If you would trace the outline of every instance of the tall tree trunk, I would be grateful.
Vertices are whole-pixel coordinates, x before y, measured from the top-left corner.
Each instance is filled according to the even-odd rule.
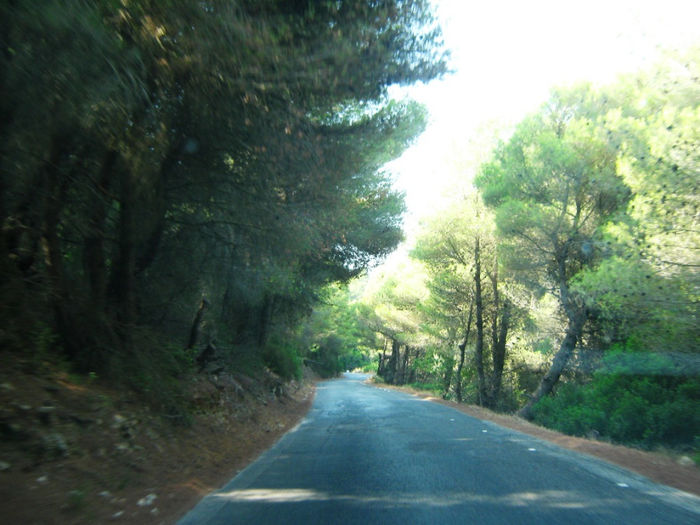
[[[58,233],[61,208],[65,193],[65,181],[61,181],[57,170],[58,160],[52,152],[50,163],[45,169],[46,175],[45,190],[47,194],[45,206],[43,233],[43,243],[48,274],[51,284],[56,309],[61,311],[65,310],[65,303],[68,299],[64,273],[63,260]]]
[[[527,419],[532,418],[532,408],[537,402],[552,391],[569,361],[578,341],[582,334],[583,327],[587,319],[585,307],[577,305],[571,297],[566,276],[566,252],[562,251],[557,259],[558,263],[560,298],[560,302],[567,316],[567,326],[565,336],[561,343],[550,368],[542,379],[536,391],[527,403],[518,411],[518,415]]]
[[[475,296],[476,318],[476,325],[477,337],[475,351],[475,356],[478,379],[478,384],[479,404],[483,406],[487,403],[486,396],[486,389],[484,367],[483,357],[484,341],[483,318],[483,306],[481,282],[480,240],[476,237],[474,254],[475,262]]]
[[[454,368],[454,361],[451,357],[446,364],[449,366],[445,366],[443,378],[443,385],[442,389],[443,393],[442,395],[443,399],[447,399],[449,392],[451,386],[453,382]]]
[[[377,372],[378,375],[386,380],[385,376],[387,363],[387,358],[386,354],[388,339],[385,338],[383,345],[382,352],[379,357]]]
[[[117,310],[117,318],[120,324],[119,333],[124,349],[129,352],[132,348],[132,331],[136,318],[135,264],[136,260],[136,226],[135,209],[137,205],[133,178],[126,168],[120,176],[120,203],[119,226],[116,263],[110,287],[116,300]]]
[[[43,188],[38,190],[45,192],[45,200],[43,206],[42,243],[51,292],[51,304],[54,314],[58,331],[61,335],[63,345],[68,354],[74,356],[83,349],[81,329],[73,313],[72,304],[66,281],[61,247],[58,231],[61,213],[67,189],[67,180],[59,171],[60,158],[63,153],[63,146],[62,141],[54,139],[52,143],[48,160],[42,169],[42,178]]]
[[[498,402],[502,384],[502,378],[506,352],[506,341],[510,323],[511,307],[510,303],[507,298],[503,304],[503,309],[500,324],[500,329],[498,335],[493,343],[493,363],[491,400],[494,405]]]
[[[209,305],[209,303],[204,296],[201,301],[193,321],[188,340],[187,344],[186,349],[190,349],[194,348],[198,341],[202,322],[204,314]]]
[[[497,260],[494,260],[494,266],[493,271],[490,276],[493,294],[493,310],[491,332],[492,330],[492,350],[496,347],[498,339],[499,331],[498,329],[499,325],[500,296],[498,286],[498,264]]]
[[[550,393],[562,374],[572,355],[578,340],[580,337],[585,320],[583,313],[569,317],[565,336],[561,343],[560,347],[555,356],[550,368],[542,379],[538,388],[527,403],[518,411],[518,415],[527,419],[531,419],[533,406],[541,399]]]
[[[232,313],[232,309],[231,304],[233,300],[233,294],[231,288],[230,280],[227,278],[227,282],[222,300],[222,305],[220,313],[220,320],[222,324],[227,324],[231,321]]]
[[[84,268],[88,278],[90,293],[90,309],[96,315],[102,313],[105,307],[107,284],[107,268],[104,244],[106,237],[105,225],[109,200],[108,194],[110,180],[113,176],[114,167],[118,157],[118,152],[109,149],[103,160],[96,190],[98,197],[92,205],[87,222],[87,234],[84,241],[83,260]]]
[[[49,170],[56,169],[60,158],[61,147],[54,138],[50,148],[48,161],[38,170],[36,175],[31,177],[31,183],[26,186],[31,188],[35,191],[13,196],[10,188],[7,196],[3,196],[3,204],[7,207],[2,217],[2,229],[0,233],[3,237],[4,247],[18,269],[26,276],[36,272],[35,263],[41,259],[41,255],[44,250],[43,242],[46,220],[45,213],[48,199],[52,198],[47,187]],[[8,177],[0,177],[3,185]],[[15,203],[15,198],[20,201]]]
[[[399,382],[396,384],[405,384],[407,381],[407,375],[411,348],[407,345],[405,345],[403,358],[401,362],[401,368],[399,376]]]
[[[413,383],[417,381],[417,371],[415,366],[414,366],[410,368],[407,380],[408,383]],[[421,348],[415,348],[413,357],[414,359],[414,364],[416,359],[418,359],[419,356],[421,352]]]
[[[383,377],[386,382],[390,384],[395,384],[396,377],[397,373],[397,369],[399,365],[400,355],[400,343],[392,338],[392,352],[388,360],[386,367],[385,375]]]
[[[166,214],[168,206],[166,191],[166,186],[170,173],[174,168],[178,160],[177,152],[171,151],[162,162],[160,170],[153,180],[150,203],[146,210],[148,217],[144,225],[147,229],[145,233],[143,245],[139,251],[136,260],[136,273],[138,274],[144,271],[152,264],[159,252],[166,226]]]
[[[457,369],[457,377],[455,391],[458,402],[462,402],[462,379],[461,375],[465,359],[466,349],[469,339],[472,320],[474,305],[473,300],[470,305],[468,318],[465,335],[463,342],[459,345],[460,357]]]
[[[260,309],[259,328],[257,341],[259,348],[264,348],[268,342],[270,325],[272,320],[272,315],[274,303],[274,296],[266,293],[263,300],[263,303]]]

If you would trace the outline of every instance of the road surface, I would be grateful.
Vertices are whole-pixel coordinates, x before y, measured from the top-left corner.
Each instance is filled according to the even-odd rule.
[[[315,403],[304,421],[222,489],[207,496],[177,523],[181,525],[246,524],[500,524],[700,524],[700,498],[654,483],[638,475],[596,459],[556,447],[544,441],[467,416],[452,409],[402,393],[366,385],[361,374],[346,374],[343,378],[318,384]]]

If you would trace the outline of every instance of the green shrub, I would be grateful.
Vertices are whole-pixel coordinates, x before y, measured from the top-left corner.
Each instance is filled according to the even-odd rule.
[[[271,370],[283,378],[287,380],[294,378],[301,379],[302,375],[302,360],[299,356],[294,346],[280,336],[275,335],[271,337],[263,352],[263,361]]]
[[[563,384],[557,391],[557,395],[542,399],[535,408],[535,420],[541,424],[568,434],[577,435],[585,435],[593,429],[600,430],[605,424],[606,413],[598,407],[586,405],[585,391],[579,387],[571,384]]]
[[[700,434],[700,412],[697,408],[700,397],[700,377],[682,375],[682,371],[668,357],[617,351],[607,356],[601,368],[587,384],[561,384],[553,396],[542,399],[534,408],[534,420],[540,424],[574,435],[585,435],[594,430],[600,434],[618,442],[636,444],[650,447],[659,445],[692,447],[696,436]]]
[[[700,428],[700,412],[697,401],[679,398],[651,408],[650,413],[650,423],[644,434],[644,441],[652,443],[662,443],[675,446],[693,443]]]
[[[412,388],[419,390],[423,390],[441,394],[443,393],[443,387],[444,385],[439,382],[430,382],[426,383],[422,382],[416,382],[405,385]]]
[[[113,382],[127,386],[139,394],[160,413],[168,417],[170,421],[188,426],[192,420],[189,411],[189,400],[186,396],[186,390],[183,386],[183,381],[193,369],[193,351],[183,349],[181,345],[166,342],[161,334],[141,327],[132,329],[134,351],[121,353],[113,352],[104,370],[104,376]]]
[[[648,415],[649,404],[637,393],[625,392],[620,399],[615,405],[613,412],[609,415],[609,423],[605,433],[615,440],[621,442],[637,442],[641,441],[649,424],[649,413]]]
[[[365,373],[376,373],[377,371],[378,364],[375,360],[366,364],[361,367],[361,371]]]

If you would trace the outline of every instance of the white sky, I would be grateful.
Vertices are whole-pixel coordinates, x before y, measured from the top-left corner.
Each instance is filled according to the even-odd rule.
[[[452,50],[452,66],[457,72],[443,80],[406,90],[408,95],[426,104],[431,114],[431,124],[415,145],[389,167],[396,175],[396,186],[404,191],[409,212],[404,221],[409,239],[420,217],[434,213],[440,206],[449,182],[454,180],[456,171],[463,177],[472,176],[464,164],[470,141],[480,142],[478,128],[491,121],[515,123],[545,100],[551,87],[581,80],[603,83],[613,81],[620,72],[636,70],[654,61],[659,47],[682,49],[700,41],[700,0],[480,0],[432,0],[437,7],[447,47]]]

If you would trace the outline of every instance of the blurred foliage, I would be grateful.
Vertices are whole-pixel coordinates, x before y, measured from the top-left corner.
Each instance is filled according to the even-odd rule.
[[[0,268],[7,279],[0,285],[3,324],[2,347],[18,352],[62,352],[77,368],[133,383],[143,392],[177,396],[166,383],[187,368],[192,356],[181,356],[170,341],[190,342],[189,354],[214,341],[226,362],[266,363],[286,378],[298,375],[300,350],[291,338],[328,283],[346,281],[392,250],[401,241],[402,196],[392,188],[382,165],[400,154],[425,127],[425,110],[414,102],[388,100],[389,86],[430,80],[446,72],[446,57],[429,2],[205,1],[19,0],[0,4],[0,220]],[[46,326],[55,337],[26,337]]]
[[[298,349],[293,343],[279,335],[275,335],[267,342],[262,355],[264,363],[274,372],[286,380],[295,379],[301,379],[302,373],[302,361],[298,354]]]
[[[621,443],[633,443],[649,447],[664,445],[692,447],[700,434],[700,414],[697,409],[700,402],[700,379],[687,373],[689,363],[678,356],[654,355],[619,347],[609,351],[603,359],[600,368],[594,373],[590,382],[582,385],[571,383],[562,384],[554,396],[542,399],[534,408],[534,421],[570,434],[585,436],[594,433]]]

